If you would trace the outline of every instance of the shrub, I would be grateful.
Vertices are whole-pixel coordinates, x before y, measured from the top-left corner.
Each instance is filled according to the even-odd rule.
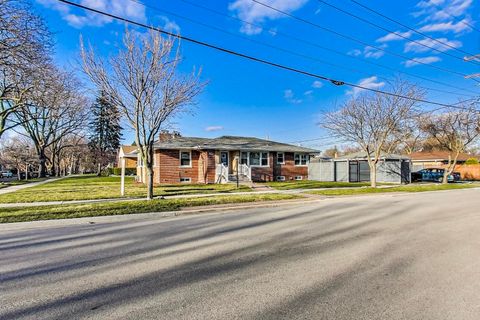
[[[113,168],[108,168],[110,176],[111,175],[115,175],[120,176],[121,174],[121,168],[119,167],[115,167]],[[128,176],[132,176],[136,175],[136,168],[125,168],[125,175]]]
[[[468,165],[475,165],[479,164],[479,160],[476,158],[470,158],[466,160],[465,164]]]

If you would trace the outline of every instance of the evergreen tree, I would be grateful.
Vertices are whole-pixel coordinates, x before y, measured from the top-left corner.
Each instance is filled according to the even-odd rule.
[[[92,119],[90,123],[90,129],[91,133],[89,139],[89,146],[97,165],[98,175],[109,164],[114,161],[118,150],[120,146],[120,142],[122,137],[122,128],[120,124],[121,116],[117,107],[109,99],[102,91],[92,106],[91,111]]]

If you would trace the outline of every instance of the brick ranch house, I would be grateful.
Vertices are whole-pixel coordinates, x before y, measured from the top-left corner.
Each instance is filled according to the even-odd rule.
[[[226,136],[211,139],[207,138],[183,137],[178,134],[160,133],[160,139],[154,144],[154,183],[159,184],[190,183],[224,183],[236,181],[237,177],[241,181],[255,181],[253,182],[303,180],[308,179],[308,166],[310,157],[320,153],[316,150],[298,146],[250,137]],[[146,182],[146,171],[139,158],[137,169],[137,181]]]

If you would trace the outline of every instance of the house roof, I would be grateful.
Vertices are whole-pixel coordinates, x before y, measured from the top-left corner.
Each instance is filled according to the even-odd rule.
[[[367,153],[363,151],[359,151],[354,153],[348,154],[335,159],[333,160],[366,160],[368,157]],[[382,152],[380,155],[380,159],[384,159],[399,160],[404,159],[402,160],[407,160],[410,158],[407,156],[403,155],[386,153]]]
[[[195,149],[236,151],[234,150],[257,151],[267,151],[288,152],[319,153],[319,151],[314,149],[283,143],[262,139],[251,137],[225,136],[220,137],[211,139],[207,138],[189,137],[175,137],[165,141],[158,141],[154,144],[156,149]]]
[[[123,156],[127,158],[136,158],[136,152],[135,152],[137,148],[136,146],[128,145],[123,145],[121,146],[120,147],[120,154],[121,156],[123,152]]]
[[[448,161],[449,153],[448,151],[434,151],[430,152],[415,152],[410,155],[410,158],[414,161]],[[478,158],[478,157],[464,153],[460,153],[458,157],[457,161],[465,161],[469,159],[470,158]]]
[[[125,154],[129,153],[136,150],[137,148],[136,146],[132,145],[123,145],[119,148],[121,148]]]

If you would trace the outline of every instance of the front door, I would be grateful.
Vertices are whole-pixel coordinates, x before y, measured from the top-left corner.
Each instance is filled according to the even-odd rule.
[[[220,164],[221,162],[224,166],[228,167],[229,165],[229,157],[228,152],[224,151],[223,150],[220,154]]]

